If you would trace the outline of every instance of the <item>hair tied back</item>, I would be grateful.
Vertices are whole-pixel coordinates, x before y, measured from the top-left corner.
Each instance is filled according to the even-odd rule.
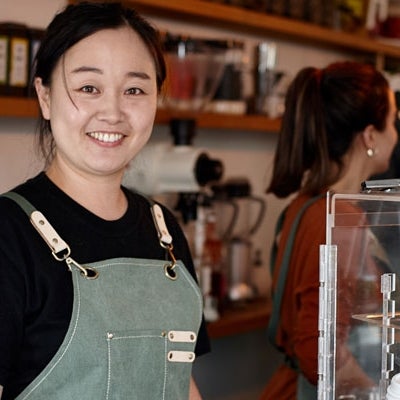
[[[316,81],[317,85],[319,86],[321,85],[322,73],[323,75],[323,70],[319,68],[316,68],[314,74]]]

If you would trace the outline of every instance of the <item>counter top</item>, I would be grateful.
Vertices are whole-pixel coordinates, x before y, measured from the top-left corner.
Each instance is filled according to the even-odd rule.
[[[207,325],[208,333],[211,339],[216,338],[243,333],[254,330],[267,327],[268,322],[271,312],[271,299],[267,298],[263,298],[261,299],[253,300],[243,304],[232,305],[226,308],[223,312],[220,319],[214,322],[209,322]]]

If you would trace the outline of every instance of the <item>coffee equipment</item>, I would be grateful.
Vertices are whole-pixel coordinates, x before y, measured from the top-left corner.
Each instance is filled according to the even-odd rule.
[[[284,111],[284,101],[288,86],[291,80],[288,74],[280,70],[276,69],[277,50],[277,44],[273,42],[261,42],[256,47],[256,63],[254,79],[254,104],[250,107],[254,113],[266,115],[271,118],[277,118],[282,116]]]
[[[125,174],[125,184],[135,187],[142,192],[149,195],[155,195],[163,193],[196,193],[200,191],[201,187],[210,182],[216,182],[221,178],[223,171],[223,166],[221,161],[210,157],[204,149],[193,147],[192,142],[195,132],[195,121],[191,119],[171,119],[170,124],[170,132],[173,138],[173,142],[159,142],[147,144],[129,165]]]
[[[165,106],[174,110],[185,111],[197,111],[203,109],[207,103],[211,100],[221,80],[227,60],[227,48],[221,44],[226,42],[213,40],[172,35],[167,33],[164,41],[166,65],[167,65],[167,78],[165,88]]]
[[[218,217],[219,235],[222,239],[226,248],[227,273],[227,296],[229,300],[234,301],[246,300],[254,297],[254,291],[251,282],[251,269],[252,265],[251,258],[252,245],[251,240],[252,235],[259,229],[265,214],[266,206],[264,199],[252,195],[250,183],[247,178],[232,178],[222,183],[212,186],[213,196],[212,201],[215,212]]]
[[[148,195],[155,196],[161,194],[173,194],[178,196],[175,207],[191,249],[195,266],[203,293],[205,306],[204,313],[206,320],[210,321],[220,318],[217,309],[217,305],[211,292],[213,270],[210,265],[204,264],[205,259],[203,255],[206,237],[207,212],[205,188],[209,184],[218,182],[223,174],[223,165],[221,161],[210,157],[204,149],[193,147],[192,142],[195,131],[195,121],[191,119],[172,119],[170,123],[170,131],[174,139],[173,143],[164,142],[148,144],[135,158],[130,164],[125,173],[124,184]]]

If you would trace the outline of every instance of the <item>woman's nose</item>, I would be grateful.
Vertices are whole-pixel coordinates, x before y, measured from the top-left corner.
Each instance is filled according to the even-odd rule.
[[[99,118],[113,124],[117,123],[121,121],[123,117],[122,102],[122,98],[118,94],[114,93],[105,93],[103,94],[100,108],[98,112]]]

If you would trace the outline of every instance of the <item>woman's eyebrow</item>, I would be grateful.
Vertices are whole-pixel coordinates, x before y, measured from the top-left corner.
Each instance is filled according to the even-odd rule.
[[[73,73],[88,72],[92,72],[100,74],[103,74],[103,72],[100,68],[88,66],[81,66],[76,68],[71,71]]]
[[[91,72],[99,74],[103,74],[103,72],[100,68],[88,66],[81,66],[76,68],[71,71],[73,73],[87,72]],[[147,73],[138,71],[131,71],[126,74],[127,77],[141,78],[140,79],[148,80],[151,79],[149,75]]]
[[[149,75],[148,74],[144,72],[139,72],[133,71],[128,73],[127,72],[127,76],[132,77],[139,78],[147,80],[151,79]]]

